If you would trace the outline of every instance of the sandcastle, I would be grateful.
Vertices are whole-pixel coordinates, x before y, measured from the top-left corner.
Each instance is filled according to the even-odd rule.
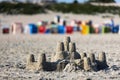
[[[45,53],[40,54],[38,57],[38,61],[35,61],[34,55],[32,54],[30,54],[27,58],[27,60],[26,69],[31,70],[36,70],[51,71],[65,71],[69,72],[78,70],[91,71],[98,71],[102,69],[104,69],[108,67],[107,63],[106,58],[105,52],[99,53],[98,58],[99,59],[95,58],[95,54],[92,52],[91,52],[88,54],[84,52],[85,53],[81,53],[77,52],[76,47],[76,45],[73,41],[72,43],[70,37],[66,36],[63,41],[64,42],[58,42],[56,47],[56,51],[55,54],[52,54],[51,59],[52,60],[48,62],[46,59],[46,57]]]
[[[26,69],[33,70],[44,70],[45,64],[46,66],[46,58],[45,54],[42,54],[38,56],[38,61],[35,61],[34,55],[32,54],[30,54],[27,58],[27,60]]]

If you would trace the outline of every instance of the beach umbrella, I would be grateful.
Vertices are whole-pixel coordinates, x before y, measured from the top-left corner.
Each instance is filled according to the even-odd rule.
[[[71,34],[73,33],[73,27],[71,26],[66,26],[66,33]]]
[[[64,34],[65,32],[65,26],[61,25],[58,25],[58,33],[60,34]]]
[[[12,33],[14,34],[18,34],[23,33],[23,27],[22,23],[18,22],[16,22],[12,24],[11,29]]]

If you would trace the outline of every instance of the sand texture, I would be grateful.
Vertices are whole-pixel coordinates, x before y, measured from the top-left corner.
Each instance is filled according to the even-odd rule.
[[[57,15],[61,16],[61,20],[62,19],[66,20],[68,25],[70,25],[71,20],[76,20],[87,21],[92,20],[94,24],[102,24],[106,22],[110,22],[111,18],[113,18],[115,22],[115,24],[119,24],[120,23],[120,19],[119,15],[105,14],[88,15],[81,14],[80,16],[80,14],[76,14],[68,13],[64,14],[59,12],[54,12],[48,11],[48,13],[43,14],[29,15],[8,15],[0,14],[0,21],[2,25],[10,25],[14,22],[20,22],[24,24],[22,25],[26,25],[30,23],[37,23],[39,21],[48,21],[49,23],[55,19],[53,18]],[[106,18],[103,18],[103,16],[106,16]]]
[[[88,72],[81,70],[79,70],[75,72],[52,72],[34,71],[30,71],[26,69],[25,68],[26,62],[26,58],[28,54],[34,54],[35,56],[36,61],[39,54],[45,53],[47,57],[47,61],[50,61],[51,55],[55,53],[56,47],[56,45],[58,41],[62,41],[65,35],[43,35],[39,34],[35,35],[0,35],[0,80],[48,80],[84,80],[88,79],[97,80],[120,80],[120,48],[119,50],[120,44],[120,35],[116,34],[96,35],[88,35],[84,36],[79,34],[80,33],[76,33],[71,35],[70,35],[73,42],[76,42],[76,49],[78,53],[86,52],[88,53],[92,51],[93,52],[94,52],[96,57],[98,57],[98,53],[102,52],[102,51],[106,52],[107,64],[109,65],[108,69],[102,70],[96,72],[92,71],[93,72]]]

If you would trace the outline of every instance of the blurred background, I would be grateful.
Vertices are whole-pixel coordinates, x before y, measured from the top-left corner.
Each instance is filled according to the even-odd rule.
[[[1,33],[12,33],[16,34],[17,32],[24,33],[31,33],[29,34],[36,33],[46,33],[44,34],[52,33],[56,34],[57,33],[62,34],[69,33],[67,34],[78,33],[85,34],[89,34],[96,33],[94,34],[107,33],[119,33],[120,13],[120,7],[119,0],[0,0],[0,17]]]

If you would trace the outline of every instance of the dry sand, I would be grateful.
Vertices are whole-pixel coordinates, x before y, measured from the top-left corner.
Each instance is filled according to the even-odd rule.
[[[96,72],[86,72],[82,71],[72,72],[41,72],[43,71],[37,72],[38,71],[32,72],[25,69],[26,59],[26,55],[31,53],[35,55],[37,58],[37,55],[43,53],[41,52],[45,52],[47,56],[47,61],[51,60],[50,59],[51,53],[52,55],[55,51],[56,44],[58,41],[62,41],[65,35],[39,35],[41,34],[33,35],[0,35],[0,80],[39,80],[43,77],[44,78],[50,78],[56,80],[85,80],[89,78],[93,80],[120,80],[120,48],[119,50],[120,44],[120,35],[116,34],[96,35],[88,35],[84,36],[79,34],[80,33],[77,33],[70,35],[72,39],[73,42],[76,42],[77,50],[80,53],[84,52],[88,52],[88,53],[92,50],[94,51],[96,56],[101,52],[104,51],[106,52],[107,60],[109,67],[110,68]]]
[[[52,54],[55,53],[55,49],[56,45],[57,42],[63,40],[63,37],[66,35],[39,35],[41,34],[33,35],[4,35],[0,34],[0,80],[39,80],[43,77],[44,78],[51,78],[55,80],[85,80],[89,78],[93,80],[120,80],[120,48],[119,50],[120,44],[120,35],[116,34],[112,34],[88,35],[84,36],[77,33],[75,33],[71,35],[72,41],[76,42],[77,50],[79,53],[86,52],[94,51],[96,56],[97,56],[99,52],[105,51],[107,56],[107,60],[109,67],[108,69],[99,71],[97,72],[86,72],[82,71],[72,72],[45,72],[39,71],[41,72],[34,71],[36,72],[31,72],[25,69],[26,59],[26,55],[31,53],[37,56],[43,52],[45,52],[47,56],[47,60],[49,61]],[[60,16],[68,21],[73,20],[71,19],[84,20],[93,20],[95,24],[96,23],[102,23],[106,20],[109,20],[109,18],[104,19],[103,20],[102,15],[80,15],[68,14],[54,13],[50,12],[49,14],[27,15],[16,15],[10,16],[12,15],[6,15],[0,14],[0,19],[2,24],[10,24],[13,22],[21,22],[25,25],[29,23],[35,23],[40,20],[45,20],[52,21],[54,16],[56,15],[60,15]],[[114,18],[115,21],[118,25],[120,21],[120,20],[119,16],[115,15]]]
[[[8,15],[0,14],[0,20],[3,25],[9,24],[7,25],[9,25],[14,22],[21,22],[25,25],[29,24],[30,23],[37,23],[37,22],[42,20],[51,22],[52,21],[53,21],[55,16],[58,15],[62,16],[60,17],[64,19],[68,22],[69,25],[70,23],[70,21],[73,20],[80,20],[85,21],[92,20],[94,24],[99,24],[103,23],[107,21],[110,21],[111,18],[109,17],[113,17],[114,20],[116,24],[120,24],[120,17],[118,15],[106,14],[102,14],[92,15],[88,15],[80,14],[82,15],[69,13],[68,15],[68,13],[64,14],[63,13],[55,12],[48,11],[48,13],[47,14],[43,14],[29,15]],[[107,16],[107,18],[103,18],[103,16]]]

